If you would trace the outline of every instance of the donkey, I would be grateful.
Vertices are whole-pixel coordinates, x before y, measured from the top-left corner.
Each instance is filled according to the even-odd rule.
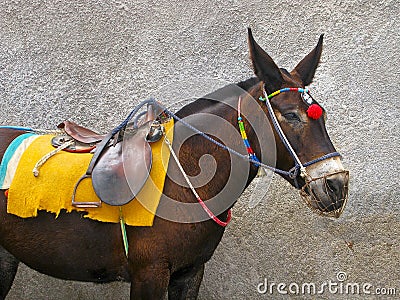
[[[325,126],[325,111],[305,92],[305,87],[311,83],[320,60],[323,41],[322,35],[317,45],[291,72],[278,68],[272,59],[255,41],[249,28],[248,39],[251,62],[256,76],[235,85],[242,92],[233,92],[229,86],[185,106],[174,115],[176,123],[172,150],[177,152],[175,161],[171,158],[160,204],[152,227],[125,227],[130,251],[125,255],[120,225],[111,223],[105,223],[83,218],[84,212],[61,212],[57,219],[52,213],[40,211],[37,217],[24,219],[7,213],[7,198],[3,190],[0,196],[0,299],[5,299],[11,287],[20,261],[40,272],[60,279],[102,283],[120,280],[130,282],[130,299],[164,299],[167,294],[170,299],[197,299],[205,264],[211,258],[223,235],[225,227],[230,219],[230,210],[242,192],[255,177],[260,166],[266,167],[275,163],[273,169],[300,191],[314,210],[337,217],[342,213],[347,197],[348,175],[327,133]],[[236,130],[226,133],[224,125],[207,135],[196,132],[188,135],[187,122],[195,127],[208,122],[204,115],[214,116]],[[201,171],[201,158],[212,156],[214,169],[207,182],[190,186],[185,183],[184,172],[193,183]],[[0,159],[12,140],[24,132],[11,129],[0,129]],[[240,164],[232,163],[231,156],[241,151]],[[239,131],[247,142],[249,155],[243,153],[242,139]],[[318,105],[320,111],[310,114],[310,102]],[[236,175],[230,188],[226,189],[234,170]],[[244,117],[239,119],[242,125],[238,127],[238,109]],[[227,141],[231,142],[231,147],[224,147]],[[222,101],[214,100],[222,95]],[[205,201],[198,205],[200,198]]]

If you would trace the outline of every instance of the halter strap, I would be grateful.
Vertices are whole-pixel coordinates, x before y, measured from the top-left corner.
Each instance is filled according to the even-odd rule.
[[[289,142],[280,125],[272,108],[270,101],[267,101],[267,99],[270,99],[276,95],[277,95],[284,92],[292,91],[296,91],[302,93],[306,92],[307,90],[300,88],[287,88],[279,90],[274,92],[269,95],[266,92],[264,88],[263,87],[263,92],[266,98],[265,97],[265,102],[267,106],[268,110],[270,116],[274,126],[281,140],[289,152],[290,156],[291,155],[295,162],[296,166],[299,166],[301,176],[304,177],[306,176],[306,171],[299,158]]]

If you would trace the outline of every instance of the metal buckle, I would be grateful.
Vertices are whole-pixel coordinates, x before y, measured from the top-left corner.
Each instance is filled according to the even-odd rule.
[[[151,125],[150,129],[146,137],[146,141],[152,143],[156,142],[160,140],[164,133],[164,128],[160,123],[159,121],[154,121]]]

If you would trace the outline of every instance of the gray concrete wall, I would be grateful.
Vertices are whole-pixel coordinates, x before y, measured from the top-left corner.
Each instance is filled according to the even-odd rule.
[[[270,282],[291,284],[337,282],[337,272],[345,272],[348,278],[342,283],[372,284],[372,294],[379,288],[394,288],[400,296],[400,268],[399,137],[400,104],[399,93],[399,1],[345,1],[270,1],[210,1],[81,1],[1,0],[0,5],[0,123],[49,128],[67,118],[101,130],[109,129],[123,118],[135,104],[151,95],[160,95],[163,89],[170,90],[169,83],[174,82],[179,95],[179,86],[207,79],[235,82],[251,76],[246,40],[246,27],[251,26],[257,40],[281,67],[292,68],[316,44],[319,34],[325,33],[325,45],[321,63],[312,87],[313,93],[328,111],[328,130],[351,173],[350,199],[344,215],[338,220],[328,220],[314,215],[300,203],[299,194],[283,180],[276,176],[263,200],[256,208],[249,208],[249,198],[264,187],[255,181],[233,209],[233,220],[213,258],[207,265],[199,299],[290,299],[293,295],[259,294],[256,287],[266,279]],[[101,285],[60,281],[37,273],[22,265],[8,299],[128,299],[129,285],[120,283]],[[297,299],[381,299],[376,295],[347,295],[339,290],[335,293],[326,290],[322,295],[300,295]],[[171,105],[176,99],[166,97],[163,101]]]

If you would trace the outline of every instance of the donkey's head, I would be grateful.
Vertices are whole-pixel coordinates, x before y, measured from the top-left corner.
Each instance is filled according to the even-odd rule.
[[[302,197],[312,209],[324,215],[339,217],[343,210],[347,200],[349,174],[343,167],[339,155],[336,151],[327,133],[325,125],[326,112],[310,95],[305,87],[311,83],[320,59],[322,50],[323,34],[320,38],[317,45],[291,72],[278,68],[272,59],[255,41],[249,28],[248,39],[251,59],[255,74],[261,82],[260,88],[263,94],[261,106],[269,118],[270,122],[274,125],[277,148],[277,168],[288,171],[287,175],[283,175],[290,183],[300,189]]]

